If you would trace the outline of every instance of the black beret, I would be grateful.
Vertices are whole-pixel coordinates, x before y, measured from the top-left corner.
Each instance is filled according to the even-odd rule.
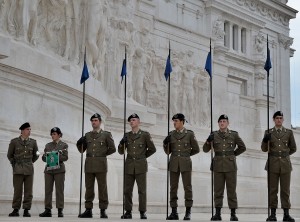
[[[135,118],[140,119],[138,115],[135,113],[131,114],[128,118],[128,122],[133,118]]]
[[[62,136],[62,133],[60,129],[61,128],[55,127],[51,129],[50,134],[50,135],[55,132],[58,134],[61,134]]]
[[[177,119],[178,119],[182,121],[186,120],[185,119],[185,117],[182,113],[179,113],[175,114],[172,118],[172,120]]]
[[[95,114],[91,116],[90,121],[92,121],[92,119],[97,118],[98,118],[100,122],[101,120],[101,115],[97,113],[95,113]]]
[[[228,116],[226,114],[222,114],[218,119],[218,122],[223,119],[224,119],[228,120]]]
[[[273,118],[274,119],[278,116],[283,116],[283,112],[282,111],[278,111],[274,113]]]
[[[31,127],[29,123],[27,122],[23,124],[22,124],[19,129],[19,130],[23,130],[27,128]]]

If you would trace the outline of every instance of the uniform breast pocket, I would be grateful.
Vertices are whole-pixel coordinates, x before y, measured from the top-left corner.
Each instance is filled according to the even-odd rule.
[[[143,148],[144,147],[144,143],[140,143],[138,144],[139,148]]]
[[[234,147],[234,142],[233,141],[229,141],[227,142],[228,146],[229,147]]]
[[[283,142],[284,146],[288,147],[288,141],[286,140],[281,141]]]
[[[15,154],[20,154],[22,149],[23,148],[17,147],[15,151]]]
[[[213,144],[214,148],[216,149],[220,147],[220,142],[216,141],[214,141]]]
[[[33,148],[29,148],[28,151],[29,154],[32,154],[33,152]]]

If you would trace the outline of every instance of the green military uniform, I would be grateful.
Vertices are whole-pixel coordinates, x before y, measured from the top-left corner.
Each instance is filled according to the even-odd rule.
[[[115,152],[116,150],[114,142],[111,133],[107,131],[99,130],[101,131],[97,132],[92,131],[85,134],[85,139],[87,143],[86,151],[85,168],[85,184],[86,188],[85,199],[85,208],[89,209],[93,209],[93,202],[95,195],[94,189],[95,179],[97,179],[98,186],[99,208],[102,209],[107,209],[108,205],[107,182],[107,156]],[[81,144],[77,144],[77,149],[81,152],[82,147]],[[83,151],[85,151],[85,147]]]
[[[178,206],[177,202],[178,198],[177,193],[180,174],[181,173],[185,194],[185,207],[192,207],[193,203],[192,184],[192,180],[191,176],[192,172],[192,162],[190,156],[197,154],[200,151],[198,143],[196,139],[193,131],[184,128],[180,131],[174,130],[170,132],[170,141],[169,145],[164,144],[164,150],[166,154],[171,154],[169,165],[170,175],[170,204],[173,209]]]
[[[14,194],[13,199],[12,208],[16,209],[20,209],[22,200],[23,188],[24,184],[24,190],[23,209],[31,209],[33,194],[33,181],[34,169],[33,164],[38,158],[37,152],[38,150],[36,140],[28,137],[25,141],[21,136],[11,140],[9,146],[7,156],[13,168],[13,178]]]
[[[51,170],[47,170],[47,166],[46,166],[44,171],[45,175],[45,208],[48,209],[52,209],[52,198],[53,186],[55,182],[56,200],[56,208],[61,209],[65,208],[64,207],[64,192],[65,170],[65,166],[64,161],[68,161],[68,145],[60,140],[57,142],[53,141],[47,144],[44,150],[44,156],[43,154],[42,159],[45,163],[46,161],[46,156],[47,152],[58,151],[59,153],[59,166],[61,166],[57,169]]]
[[[271,137],[269,143],[269,159],[270,163],[269,165],[270,203],[270,208],[277,208],[278,204],[278,196],[277,198],[278,190],[278,185],[280,181],[280,191],[281,207],[288,210],[291,206],[289,197],[290,195],[290,183],[292,167],[290,159],[290,155],[296,152],[296,145],[294,137],[292,130],[282,127],[279,131],[275,127],[269,130]],[[268,153],[268,143],[263,141],[261,145],[261,150]],[[268,162],[265,169],[268,170]],[[265,135],[269,132],[267,131],[265,131]]]
[[[124,193],[125,197],[125,211],[132,211],[132,194],[135,180],[138,186],[139,204],[139,211],[146,212],[147,210],[147,198],[146,200],[147,193],[146,174],[148,170],[147,158],[156,152],[156,149],[149,133],[145,131],[139,130],[137,133],[129,132],[125,134],[127,138],[127,145],[126,143],[127,155],[125,165],[125,189]],[[119,143],[118,150],[119,154],[124,154],[124,146]]]
[[[228,203],[230,209],[234,209],[238,208],[237,196],[236,192],[237,178],[237,171],[236,156],[240,155],[241,153],[245,152],[246,148],[244,143],[236,131],[228,130],[228,128],[226,132],[216,131],[213,132],[214,139],[213,142],[213,147],[215,154],[213,162],[214,182],[214,200],[216,208],[222,208],[223,204],[223,199],[225,184],[226,184]],[[208,153],[211,149],[211,143],[205,142],[203,146],[203,151]]]

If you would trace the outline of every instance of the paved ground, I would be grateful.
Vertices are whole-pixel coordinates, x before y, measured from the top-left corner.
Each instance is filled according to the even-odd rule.
[[[98,221],[110,221],[108,222],[122,221],[119,214],[109,214],[109,219],[100,219],[99,214],[94,214],[94,218],[90,219],[82,219],[78,218],[74,215],[67,215],[63,218],[58,218],[55,213],[52,218],[41,218],[36,215],[34,215],[30,218],[17,217],[17,218],[8,217],[7,215],[0,215],[0,221],[32,221],[30,222],[39,221],[64,221],[68,222],[75,221],[85,222]],[[266,214],[238,214],[239,221],[248,222],[263,222],[266,218]],[[192,221],[209,221],[211,214],[203,213],[193,213],[192,216]],[[166,214],[148,214],[148,221],[165,221]],[[223,214],[222,217],[223,221],[229,221],[230,214]],[[138,214],[134,214],[133,219],[128,221],[141,221]],[[300,215],[292,215],[296,220],[300,222]],[[278,214],[277,217],[278,221],[282,221],[282,214]],[[180,214],[180,221],[182,221],[184,214]]]

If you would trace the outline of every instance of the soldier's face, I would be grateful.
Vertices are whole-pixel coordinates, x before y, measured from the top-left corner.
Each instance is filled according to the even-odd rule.
[[[57,141],[60,137],[60,134],[56,133],[58,132],[54,132],[50,134],[52,135],[51,136],[53,141]]]
[[[131,118],[129,122],[129,123],[132,129],[133,128],[137,128],[139,126],[140,122],[141,121],[137,118]]]
[[[282,126],[284,120],[283,116],[277,116],[272,120],[274,120],[275,126],[279,128],[280,127]]]
[[[95,118],[91,120],[91,122],[93,129],[98,129],[100,127],[101,121],[97,118]]]
[[[21,131],[21,135],[25,138],[28,138],[30,136],[31,132],[31,128],[29,127]]]
[[[184,124],[184,122],[179,120],[180,119],[174,119],[173,122],[174,128],[177,130],[181,130],[183,128]]]
[[[229,124],[229,121],[226,119],[221,119],[218,123],[220,130],[222,131],[226,130]]]

